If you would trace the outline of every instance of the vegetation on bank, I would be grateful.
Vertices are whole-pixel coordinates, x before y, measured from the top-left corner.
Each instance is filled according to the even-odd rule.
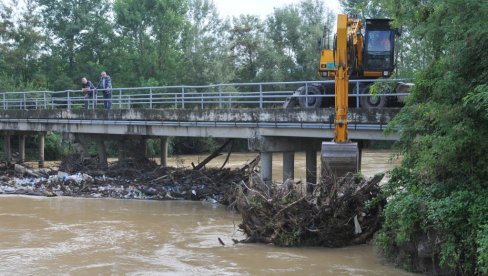
[[[425,1],[366,1],[377,2],[395,18],[395,22],[412,38],[421,43],[428,65],[416,73],[415,86],[406,106],[391,125],[400,129],[401,135],[400,144],[404,158],[400,167],[392,171],[390,180],[384,192],[388,198],[388,204],[384,213],[385,221],[382,229],[377,237],[377,242],[388,256],[394,259],[406,269],[437,274],[455,274],[468,275],[488,273],[488,115],[488,34],[486,23],[488,16],[488,3],[484,1],[467,0]]]

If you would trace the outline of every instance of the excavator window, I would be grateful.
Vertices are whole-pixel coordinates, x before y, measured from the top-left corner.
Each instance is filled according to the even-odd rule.
[[[371,52],[390,52],[391,48],[390,33],[389,31],[371,31],[370,33],[369,31],[368,47],[368,51]]]
[[[386,72],[391,73],[394,68],[394,53],[395,33],[390,24],[391,20],[385,19],[367,19],[366,22],[365,41],[364,58],[364,71],[381,72]]]

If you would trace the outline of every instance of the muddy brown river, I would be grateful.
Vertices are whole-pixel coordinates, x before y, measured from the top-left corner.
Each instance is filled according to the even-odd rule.
[[[200,202],[170,201],[148,201],[101,199],[81,199],[61,197],[53,198],[14,196],[0,196],[0,275],[57,275],[61,274],[78,275],[191,275],[199,274],[212,275],[409,275],[394,268],[377,256],[373,246],[367,245],[336,249],[318,248],[281,248],[268,245],[242,244],[234,245],[231,239],[240,239],[244,238],[237,228],[240,218],[238,214],[229,211],[222,207]],[[371,173],[391,167],[395,164],[390,162],[391,152],[373,151],[365,155],[362,163],[375,162],[378,166],[372,166]],[[245,161],[252,155],[237,155],[232,161],[232,166]],[[219,244],[218,238],[222,239],[226,246]],[[196,157],[184,157],[188,161]],[[297,165],[301,162],[297,157]]]

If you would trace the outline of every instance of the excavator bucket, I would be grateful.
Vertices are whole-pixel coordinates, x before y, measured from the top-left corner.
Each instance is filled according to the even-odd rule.
[[[336,177],[343,177],[347,172],[357,173],[360,167],[359,160],[360,160],[358,144],[356,143],[349,143],[323,142],[321,152],[321,160],[323,165],[328,165]]]

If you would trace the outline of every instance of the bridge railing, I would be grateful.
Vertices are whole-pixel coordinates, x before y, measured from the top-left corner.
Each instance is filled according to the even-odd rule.
[[[218,108],[267,108],[274,107],[281,108],[286,101],[292,98],[298,102],[304,103],[308,106],[317,99],[333,102],[333,81],[305,81],[301,82],[274,82],[252,83],[239,83],[193,86],[171,86],[128,88],[113,88],[111,94],[112,109],[130,109],[134,108],[155,109],[195,109]],[[103,92],[99,90],[89,99],[85,99],[84,94],[79,90],[67,90],[63,91],[0,92],[0,108],[7,109],[55,109],[59,108],[72,109],[83,109],[86,103],[91,108],[103,106]],[[367,88],[373,83],[383,84],[387,87],[406,80],[398,80],[386,79],[384,80],[350,80],[350,91],[349,95],[356,107],[360,106],[361,99],[377,97],[406,97],[409,93],[397,93],[393,92],[369,94]],[[327,94],[317,93],[314,89],[318,85],[331,88]]]

